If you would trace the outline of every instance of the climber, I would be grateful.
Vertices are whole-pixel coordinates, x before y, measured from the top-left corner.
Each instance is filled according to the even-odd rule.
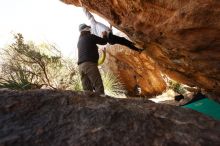
[[[80,34],[77,46],[78,48],[78,59],[79,71],[81,78],[83,89],[85,91],[91,91],[95,90],[96,93],[100,94],[104,94],[104,89],[103,84],[100,73],[97,66],[98,61],[99,57],[97,44],[103,45],[107,44],[107,40],[99,37],[90,33],[90,27],[85,24],[81,24],[79,27]]]
[[[83,7],[83,10],[86,16],[87,16],[91,23],[91,33],[98,36],[104,38],[102,37],[106,37],[109,44],[114,45],[114,44],[118,44],[126,46],[131,49],[139,52],[140,54],[143,50],[144,49],[140,49],[135,46],[132,42],[123,37],[121,37],[117,36],[112,33],[112,26],[108,27],[105,25],[95,20],[94,16],[84,7],[83,6],[82,2],[80,1],[82,0],[79,0],[81,7]]]

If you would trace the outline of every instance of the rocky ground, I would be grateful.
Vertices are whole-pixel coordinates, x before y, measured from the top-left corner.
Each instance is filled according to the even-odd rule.
[[[98,146],[109,145],[119,146],[123,145],[130,146],[141,146],[145,145],[158,146],[174,146],[178,145],[185,146],[194,145],[203,146],[220,146],[220,123],[201,114],[192,110],[174,106],[155,103],[151,101],[143,99],[118,99],[110,97],[101,97],[92,93],[88,93],[68,91],[39,90],[27,91],[12,91],[6,90],[0,92],[0,146],[7,146],[63,146],[94,145]]]

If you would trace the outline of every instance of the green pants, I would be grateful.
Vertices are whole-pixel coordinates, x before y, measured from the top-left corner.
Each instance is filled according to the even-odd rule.
[[[88,91],[94,91],[99,94],[104,94],[104,88],[100,73],[97,66],[97,63],[89,62],[84,62],[79,65],[79,72],[81,77],[82,87],[83,85],[83,90]]]

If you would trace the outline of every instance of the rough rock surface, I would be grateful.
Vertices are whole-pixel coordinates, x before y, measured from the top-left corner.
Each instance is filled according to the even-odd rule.
[[[141,146],[145,145],[156,146],[175,146],[179,145],[184,146],[219,146],[220,142],[220,123],[189,109],[182,108],[168,105],[158,104],[142,99],[117,99],[109,97],[100,97],[90,93],[84,94],[80,92],[43,90],[37,90],[33,91],[25,91],[21,92],[15,91],[0,91],[0,146],[78,146],[84,145],[91,146],[95,145],[98,146],[109,145],[120,146],[124,145],[129,146]]]
[[[116,75],[117,75],[120,80],[124,85],[126,90],[128,91],[128,95],[132,96],[136,96],[135,90],[135,86],[138,85],[141,89],[141,96],[150,97],[160,94],[166,89],[166,84],[156,63],[149,57],[144,53],[139,54],[138,52],[129,49],[129,48],[121,46],[122,45],[116,45],[112,46],[109,46],[107,49],[106,58],[104,63],[102,66],[106,73],[107,72],[111,72]]]
[[[220,95],[220,17],[220,0],[81,0],[85,7],[109,21],[113,25],[125,33],[134,41],[144,48],[147,48],[146,53],[159,65],[162,72],[167,74],[172,78],[183,83],[193,86],[194,85],[201,87],[216,94]],[[68,4],[79,6],[78,0],[61,0]]]

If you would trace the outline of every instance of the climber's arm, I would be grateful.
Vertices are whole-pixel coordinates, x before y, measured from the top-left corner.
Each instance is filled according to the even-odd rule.
[[[91,23],[92,24],[96,24],[97,23],[93,15],[84,7],[83,8],[83,12],[84,12],[86,16],[89,20]]]
[[[89,20],[90,20],[92,24],[95,23],[96,23],[96,21],[93,15],[84,7],[82,2],[80,1],[82,0],[79,0],[80,5],[83,9],[83,11]]]

